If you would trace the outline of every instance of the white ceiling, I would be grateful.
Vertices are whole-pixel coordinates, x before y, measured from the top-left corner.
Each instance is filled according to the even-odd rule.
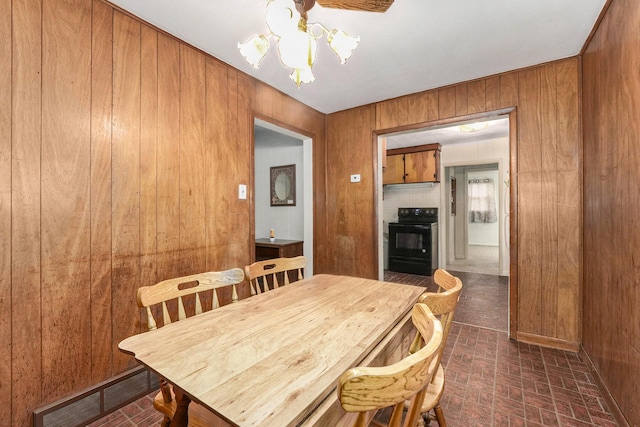
[[[361,38],[360,44],[346,64],[342,66],[324,42],[320,43],[314,68],[315,82],[297,87],[288,77],[289,71],[280,64],[273,45],[257,71],[248,65],[238,51],[237,44],[257,33],[267,33],[264,17],[267,0],[111,0],[114,4],[244,72],[270,85],[315,109],[326,114],[408,94],[577,55],[580,51],[607,0],[396,0],[385,14],[324,8],[317,4],[308,12],[309,22],[320,22],[330,28],[340,28]]]
[[[508,116],[504,115],[471,122],[469,123],[486,123],[486,128],[471,132],[466,132],[460,129],[460,123],[432,127],[420,130],[415,130],[387,135],[386,138],[386,148],[390,149],[437,143],[443,145],[484,141],[499,138],[508,137],[509,133],[509,121]]]

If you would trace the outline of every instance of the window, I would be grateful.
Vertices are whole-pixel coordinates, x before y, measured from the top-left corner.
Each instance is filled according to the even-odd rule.
[[[469,222],[474,223],[495,223],[497,220],[496,199],[495,194],[495,187],[493,179],[477,179],[469,180],[467,189],[468,195],[469,217]]]

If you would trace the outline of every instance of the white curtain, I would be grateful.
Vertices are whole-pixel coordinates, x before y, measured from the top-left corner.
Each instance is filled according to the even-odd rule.
[[[497,219],[495,188],[493,179],[475,179],[468,181],[468,186],[467,190],[468,194],[469,218],[469,222],[474,223],[495,223]]]

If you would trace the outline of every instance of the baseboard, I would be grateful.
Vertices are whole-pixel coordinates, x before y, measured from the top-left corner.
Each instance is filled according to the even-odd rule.
[[[58,401],[34,411],[34,427],[50,427],[54,426],[77,427],[84,426],[122,407],[159,388],[158,377],[143,367],[138,367],[87,389],[81,392]]]
[[[520,332],[517,332],[517,341],[527,343],[560,350],[569,351],[574,353],[578,353],[580,347],[580,343],[571,341],[563,340],[555,338]]]
[[[606,404],[610,412],[614,418],[618,426],[623,427],[630,427],[630,425],[624,416],[617,403],[611,394],[608,388],[595,367],[590,357],[582,345],[581,346],[577,357],[587,365]]]

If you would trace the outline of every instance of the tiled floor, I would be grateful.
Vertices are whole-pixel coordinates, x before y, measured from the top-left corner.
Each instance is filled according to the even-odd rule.
[[[446,368],[447,384],[441,404],[450,427],[523,426],[612,427],[616,425],[587,367],[575,354],[511,341],[507,335],[507,278],[472,273],[451,271],[463,280],[464,288],[456,313],[443,359]],[[93,426],[112,427],[159,425],[161,418],[151,406],[151,397],[148,396],[91,425]],[[384,279],[422,286],[432,290],[434,285],[431,277],[388,272]],[[438,426],[434,420],[431,425]]]
[[[453,271],[498,275],[499,273],[499,248],[496,246],[469,245],[467,249],[467,259],[457,259],[452,261],[447,265],[446,269]]]

